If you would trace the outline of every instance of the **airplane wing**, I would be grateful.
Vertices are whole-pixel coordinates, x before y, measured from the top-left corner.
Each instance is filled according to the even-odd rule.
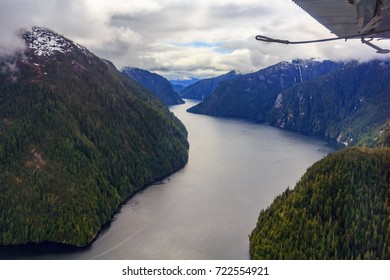
[[[362,37],[375,38],[390,38],[390,0],[292,0],[304,10],[338,37],[343,37],[357,35],[362,35]]]

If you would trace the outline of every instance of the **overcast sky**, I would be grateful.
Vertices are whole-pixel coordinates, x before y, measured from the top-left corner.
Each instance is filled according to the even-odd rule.
[[[370,59],[378,56],[373,49],[361,44],[359,40],[341,41],[319,44],[291,46],[257,42],[254,38],[259,34],[288,40],[302,40],[333,37],[331,33],[308,15],[290,0],[108,0],[0,0],[0,53],[8,53],[21,45],[14,34],[21,28],[27,28],[33,25],[47,27],[85,46],[99,56],[111,60],[120,69],[125,66],[133,66],[149,70],[170,78],[196,77],[201,78],[219,75],[232,70],[237,70],[245,73],[252,72],[281,61],[297,58],[346,59]],[[390,40],[378,42],[380,46],[390,48]]]

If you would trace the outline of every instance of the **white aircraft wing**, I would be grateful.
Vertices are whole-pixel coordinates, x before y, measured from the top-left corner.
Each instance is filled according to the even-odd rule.
[[[370,38],[390,38],[390,0],[292,0],[304,10],[338,37],[343,37],[357,35]],[[387,33],[383,31],[388,30]]]

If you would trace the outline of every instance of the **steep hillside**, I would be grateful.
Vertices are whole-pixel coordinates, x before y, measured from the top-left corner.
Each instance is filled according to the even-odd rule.
[[[30,31],[25,31],[22,35],[27,44],[24,52],[11,57],[3,58],[0,63],[0,244],[12,244],[37,243],[45,241],[83,246],[90,243],[98,233],[102,225],[108,222],[117,210],[120,203],[147,184],[180,168],[187,162],[188,152],[187,132],[181,122],[176,119],[160,101],[137,84],[127,79],[109,63],[100,59],[81,46],[51,31],[35,27]]]
[[[143,69],[126,67],[121,71],[125,76],[130,78],[139,83],[149,90],[154,94],[162,101],[167,105],[172,105],[183,104],[184,102],[173,89],[173,88],[169,81],[165,78],[155,73],[152,73]]]
[[[251,74],[244,75],[236,79],[223,82],[219,85],[212,95],[203,102],[188,110],[189,112],[216,116],[247,119],[259,122],[265,122],[269,111],[274,105],[277,97],[279,93],[298,83],[301,83],[319,77],[336,69],[342,66],[341,64],[329,61],[303,60],[295,60],[291,62],[283,62]]]
[[[272,125],[290,129],[300,132],[325,136],[335,139],[347,145],[352,145],[356,144],[370,146],[378,146],[380,135],[386,123],[390,121],[390,61],[373,61],[361,64],[354,62],[348,63],[341,68],[321,78],[297,85],[279,94],[276,99],[275,104],[269,113],[267,121]]]
[[[390,121],[390,62],[377,60],[365,63],[350,62],[343,64],[328,62],[311,62],[307,67],[303,65],[308,61],[298,61],[291,63],[282,63],[232,81],[222,83],[211,97],[189,110],[191,112],[226,117],[241,118],[261,122],[265,122],[278,127],[285,128],[307,134],[329,137],[347,145],[378,146],[387,123]]]
[[[180,97],[181,92],[187,87],[180,85],[176,85],[171,83],[173,89]]]
[[[222,75],[214,78],[204,79],[197,82],[189,86],[182,90],[180,94],[182,98],[198,100],[203,100],[211,95],[220,83],[224,81],[229,80],[236,78],[240,76],[240,75],[236,73],[238,72],[232,71]]]
[[[261,211],[257,224],[250,237],[250,250],[252,259],[390,259],[390,149],[349,148],[343,151],[332,154],[313,165],[300,180],[292,191],[288,190],[276,198],[269,208]]]

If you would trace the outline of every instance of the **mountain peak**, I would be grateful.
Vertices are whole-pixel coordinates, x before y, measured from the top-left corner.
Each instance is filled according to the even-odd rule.
[[[32,51],[34,55],[47,58],[59,53],[66,54],[73,52],[76,48],[85,53],[83,54],[89,54],[89,52],[86,48],[81,46],[66,38],[48,29],[41,27],[35,26],[29,31],[25,31],[22,36],[26,43],[28,48]]]

